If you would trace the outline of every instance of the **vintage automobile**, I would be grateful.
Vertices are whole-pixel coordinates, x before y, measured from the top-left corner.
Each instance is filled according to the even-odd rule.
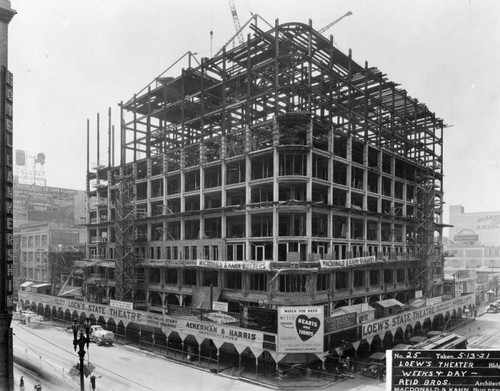
[[[362,370],[361,374],[368,377],[375,378],[380,378],[384,376],[385,370],[386,356],[385,352],[378,352],[372,354],[369,358],[369,365]]]
[[[495,304],[491,303],[493,304],[490,304],[488,309],[487,310],[488,313],[496,313],[500,312],[500,305]]]
[[[112,345],[115,338],[114,332],[106,330],[101,326],[99,325],[92,325],[91,328],[90,340],[93,342],[96,342],[99,346],[104,344],[111,345]]]

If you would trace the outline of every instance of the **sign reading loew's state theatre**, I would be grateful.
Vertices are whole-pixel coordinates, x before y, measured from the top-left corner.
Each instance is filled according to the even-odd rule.
[[[418,309],[399,313],[399,314],[389,317],[381,318],[374,321],[368,322],[362,325],[362,339],[372,338],[377,335],[383,334],[388,331],[395,332],[398,328],[402,328],[404,330],[407,325],[412,325],[418,321],[422,322],[427,318],[432,318],[437,315],[452,311],[456,309],[474,305],[474,295],[463,296],[459,298],[447,301],[443,301],[431,306],[422,307]]]

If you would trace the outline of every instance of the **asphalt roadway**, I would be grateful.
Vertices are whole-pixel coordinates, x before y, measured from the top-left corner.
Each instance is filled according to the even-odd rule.
[[[263,386],[204,371],[139,350],[133,347],[116,345],[109,347],[90,344],[91,360],[97,367],[94,373],[97,378],[96,391],[152,390],[157,391],[170,390],[195,391],[254,391],[265,390]],[[69,370],[77,361],[77,355],[73,350],[71,334],[60,328],[52,328],[32,329],[13,321],[14,337],[14,354],[23,360],[23,366],[16,364],[14,371],[16,390],[20,390],[19,385],[20,376],[24,376],[25,391],[32,390],[37,381],[42,382],[42,391],[66,391],[79,389],[79,381],[69,375]],[[500,349],[500,314],[482,313],[476,319],[452,331],[469,337],[468,349]],[[345,391],[379,391],[388,389],[388,382],[364,376],[359,373],[351,373],[353,377],[341,382],[320,389]],[[85,379],[85,390],[91,390],[89,379]],[[312,385],[301,390],[317,390],[321,388]]]

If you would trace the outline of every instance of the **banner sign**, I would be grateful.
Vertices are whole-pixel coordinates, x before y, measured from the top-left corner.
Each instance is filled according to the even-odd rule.
[[[323,345],[324,327],[324,306],[305,306],[303,307],[282,307],[278,308],[278,340],[277,353],[323,353],[324,349]]]
[[[435,297],[426,299],[426,304],[429,305],[434,305],[442,302],[442,296],[437,296],[439,297]]]
[[[394,331],[400,328],[404,329],[407,325],[412,325],[417,321],[423,321],[427,318],[432,318],[439,314],[444,314],[457,308],[462,308],[465,306],[472,306],[475,302],[475,298],[473,294],[467,296],[463,296],[459,298],[439,303],[432,306],[428,306],[413,310],[402,312],[396,315],[375,320],[362,325],[362,339],[372,338],[377,335],[382,335],[389,331]]]
[[[228,312],[228,303],[226,302],[212,301],[212,309],[217,311],[221,311]]]
[[[116,308],[126,309],[131,310],[133,309],[133,303],[131,302],[127,302],[114,300],[110,300],[110,306]]]
[[[205,338],[212,338],[218,347],[226,342],[243,344],[258,351],[263,349],[264,334],[259,331],[246,329],[222,323],[230,319],[222,314],[216,320],[213,315],[211,321],[202,321],[194,316],[177,318],[168,315],[154,314],[149,312],[122,308],[116,308],[102,304],[66,299],[54,296],[18,291],[19,299],[42,303],[49,306],[60,308],[64,311],[68,310],[83,313],[89,317],[93,315],[97,320],[101,315],[107,321],[112,317],[117,325],[121,321],[126,326],[131,322],[142,325],[160,328],[167,335],[174,331],[185,334],[191,334],[201,342]],[[240,319],[232,318],[236,323]],[[221,321],[221,323],[214,323],[214,321]]]
[[[327,269],[338,268],[342,268],[351,266],[355,266],[380,262],[382,262],[381,260],[377,260],[375,256],[370,256],[366,257],[362,257],[349,259],[339,260],[320,260],[320,268]]]
[[[331,333],[350,328],[357,326],[357,313],[354,312],[352,313],[343,314],[331,317],[325,319],[325,325],[324,329],[325,334]]]
[[[240,316],[241,320],[241,326],[247,328],[263,331],[269,332],[275,334],[277,333],[277,310],[273,309],[264,308],[249,306],[241,306],[241,312]]]
[[[421,308],[426,306],[427,305],[426,300],[425,298],[417,298],[410,301],[409,304],[410,309]]]
[[[256,262],[248,261],[223,261],[205,260],[197,259],[197,266],[204,267],[223,269],[246,270],[271,270],[271,265],[270,261],[260,261]]]

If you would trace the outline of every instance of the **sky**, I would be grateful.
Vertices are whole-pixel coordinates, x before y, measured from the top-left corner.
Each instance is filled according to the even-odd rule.
[[[9,68],[14,75],[14,147],[33,153],[43,152],[46,156],[45,173],[48,186],[84,190],[87,165],[87,118],[90,122],[91,144],[91,163],[98,159],[95,144],[98,112],[100,116],[101,140],[107,140],[108,108],[115,128],[119,129],[119,102],[129,100],[188,51],[195,52],[198,59],[215,54],[236,32],[227,0],[51,0],[11,0],[11,5],[17,12],[9,27]],[[251,13],[258,14],[270,24],[292,22],[312,23],[318,31],[350,10],[353,14],[343,19],[323,34],[333,36],[337,47],[346,53],[351,48],[354,61],[376,67],[431,110],[449,126],[444,133],[445,211],[449,205],[464,205],[465,212],[500,211],[500,154],[500,71],[500,1],[492,0],[234,0],[241,25],[251,18]],[[182,67],[188,67],[185,60],[164,75],[178,76]],[[101,142],[101,160],[106,157],[107,143]]]

